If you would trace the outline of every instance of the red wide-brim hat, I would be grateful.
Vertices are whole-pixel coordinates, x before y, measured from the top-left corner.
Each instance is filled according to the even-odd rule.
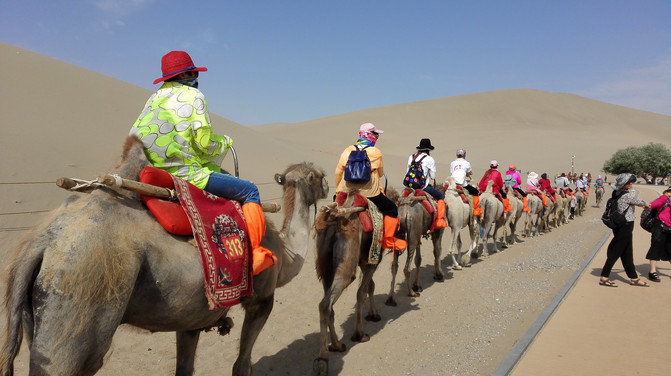
[[[196,67],[193,62],[189,54],[183,51],[172,51],[162,57],[161,64],[162,76],[153,81],[154,84],[167,80],[181,73],[191,71],[201,72],[202,71],[207,71],[207,67]]]

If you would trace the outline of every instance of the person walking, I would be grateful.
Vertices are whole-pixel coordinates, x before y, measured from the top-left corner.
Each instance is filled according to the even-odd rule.
[[[162,76],[154,80],[154,84],[162,83],[160,88],[148,100],[138,118],[131,128],[130,133],[138,136],[143,142],[145,155],[151,164],[187,181],[199,188],[221,197],[241,202],[252,248],[254,276],[276,264],[277,258],[269,249],[259,246],[266,229],[258,188],[250,181],[221,173],[220,165],[233,143],[232,139],[225,135],[218,135],[213,132],[205,96],[198,88],[198,80],[199,72],[208,71],[206,67],[196,67],[188,53],[183,51],[171,51],[163,56],[161,60]]]
[[[649,261],[650,268],[648,278],[655,283],[661,281],[657,272],[657,261],[667,261],[671,262],[671,186],[664,191],[660,197],[650,203],[650,207],[657,210],[656,216],[656,222],[653,226],[651,232],[651,244],[646,256]]]
[[[635,268],[633,256],[633,248],[634,206],[638,206],[647,209],[649,208],[648,204],[644,201],[637,197],[637,192],[631,189],[633,184],[636,180],[636,175],[629,173],[621,173],[616,178],[616,182],[612,184],[613,192],[613,198],[618,197],[616,204],[615,210],[624,215],[626,223],[620,227],[613,229],[613,237],[607,248],[607,258],[600,274],[599,284],[603,286],[617,287],[617,284],[609,278],[612,268],[617,260],[620,259],[631,285],[636,286],[650,286],[647,282],[641,280],[638,275]]]

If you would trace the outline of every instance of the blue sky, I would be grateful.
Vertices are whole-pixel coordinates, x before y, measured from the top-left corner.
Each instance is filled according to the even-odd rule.
[[[394,0],[360,1],[265,1],[51,0],[0,0],[0,40],[17,46],[152,90],[152,81],[160,75],[160,57],[172,49],[189,51],[197,66],[206,66],[210,70],[200,75],[200,87],[206,96],[210,111],[244,125],[303,121],[373,107],[510,88],[528,88],[569,93],[671,116],[671,2],[638,0],[524,1],[400,1]]]

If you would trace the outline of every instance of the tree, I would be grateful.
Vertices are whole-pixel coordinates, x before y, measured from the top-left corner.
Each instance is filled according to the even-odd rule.
[[[671,172],[671,151],[667,147],[660,143],[651,143],[647,145],[640,147],[631,146],[617,151],[609,160],[604,163],[603,171],[613,174],[618,174],[628,172],[647,178],[646,180],[654,182],[657,177],[663,177]]]

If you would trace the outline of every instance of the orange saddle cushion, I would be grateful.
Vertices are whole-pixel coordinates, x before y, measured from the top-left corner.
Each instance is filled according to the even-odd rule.
[[[169,233],[177,235],[192,235],[192,228],[186,213],[179,203],[150,196],[141,195],[141,198],[158,221]],[[146,166],[140,173],[139,182],[170,189],[174,189],[174,182],[171,174],[164,170],[150,166]]]

